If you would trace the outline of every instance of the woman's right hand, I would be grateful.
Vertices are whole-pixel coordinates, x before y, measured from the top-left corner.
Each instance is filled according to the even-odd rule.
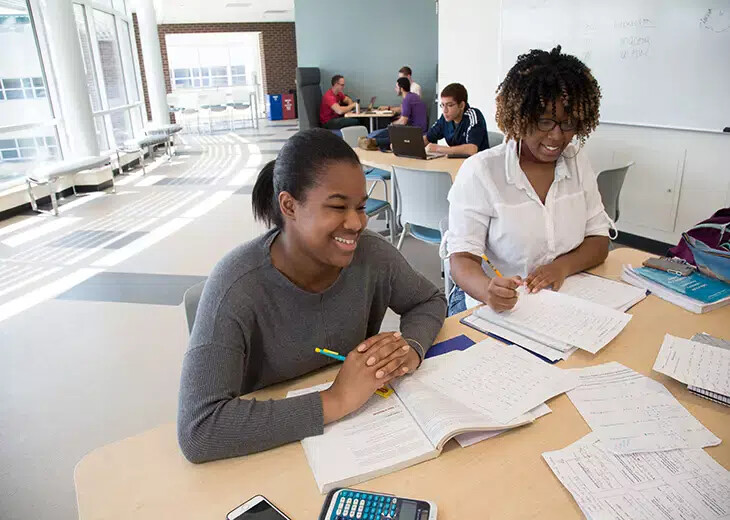
[[[324,423],[326,424],[337,420],[355,411],[365,404],[378,388],[383,386],[400,374],[394,373],[381,378],[376,378],[376,372],[382,368],[379,364],[368,366],[367,361],[372,354],[368,352],[359,352],[354,348],[347,356],[340,369],[335,380],[328,390],[320,392],[323,408]]]
[[[489,307],[498,312],[502,312],[513,308],[517,302],[518,298],[517,288],[523,284],[522,278],[518,276],[508,278],[500,277],[495,277],[490,279],[487,291],[487,297],[485,302]]]

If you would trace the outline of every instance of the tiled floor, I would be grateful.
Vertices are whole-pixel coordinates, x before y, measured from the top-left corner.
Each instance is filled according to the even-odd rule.
[[[63,200],[60,218],[27,214],[0,222],[0,519],[7,520],[34,518],[70,519],[76,517],[73,466],[92,449],[175,419],[180,366],[188,335],[181,300],[185,290],[205,277],[218,259],[231,249],[265,230],[251,217],[250,192],[259,167],[272,158],[296,127],[288,124],[263,124],[260,129],[193,137],[185,135],[174,161],[149,160],[145,178],[138,169],[119,179],[117,193],[92,194]],[[437,247],[407,238],[402,251],[415,267],[436,284],[442,285]],[[396,329],[398,316],[388,315],[383,329]],[[372,221],[371,228],[382,230],[383,221]]]

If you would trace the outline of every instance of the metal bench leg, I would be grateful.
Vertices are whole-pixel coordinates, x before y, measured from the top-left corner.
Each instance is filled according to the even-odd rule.
[[[36,200],[33,193],[32,188],[31,181],[28,179],[26,179],[27,189],[31,205],[33,211],[38,211],[37,201]]]
[[[144,160],[144,151],[140,146],[139,152],[140,156],[139,159],[141,167],[142,167],[143,175],[144,177],[146,174],[146,170]]]
[[[57,179],[49,179],[48,186],[49,184],[49,197],[50,195],[53,211],[54,217],[59,215],[58,207],[57,194],[56,195],[57,187]]]

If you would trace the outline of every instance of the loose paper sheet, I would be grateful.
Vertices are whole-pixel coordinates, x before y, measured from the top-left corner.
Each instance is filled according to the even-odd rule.
[[[682,448],[699,448],[718,445],[721,441],[684,408],[663,385],[616,362],[612,362],[586,368],[569,370],[580,377],[579,386],[568,392],[568,396],[591,428],[609,451],[616,453],[627,453],[661,451]]]
[[[725,520],[730,519],[730,474],[708,454],[701,449],[692,449],[622,455],[612,454],[598,441],[594,432],[562,450],[543,453],[543,457],[559,480],[573,496],[581,510],[589,520]]]
[[[686,384],[721,394],[730,397],[730,350],[700,342],[680,338],[667,334],[656,359],[653,369]]]

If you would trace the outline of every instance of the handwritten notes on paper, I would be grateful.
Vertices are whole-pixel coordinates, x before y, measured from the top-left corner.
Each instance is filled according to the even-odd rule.
[[[592,302],[557,292],[543,290],[533,294],[522,292],[515,307],[510,311],[498,313],[486,306],[479,308],[474,312],[481,318],[544,343],[553,348],[565,351],[572,347],[577,347],[595,354],[617,336],[630,320],[632,316]]]
[[[609,451],[620,454],[669,450],[683,448],[699,448],[718,445],[721,441],[684,408],[663,385],[616,362],[569,371],[579,376],[579,386],[568,392],[568,396],[591,428]]]
[[[594,432],[564,449],[543,453],[543,457],[557,477],[573,496],[582,511],[588,519],[624,520],[629,519],[656,520],[730,520],[730,473],[701,449],[693,449],[622,455],[612,453],[603,446]]]
[[[508,423],[517,417],[537,407],[545,401],[574,387],[578,380],[575,375],[546,363],[520,348],[507,346],[493,339],[487,339],[460,353],[449,367],[431,373],[422,381],[439,391],[503,423]]]
[[[721,394],[726,396],[730,395],[730,350],[717,346],[676,337],[667,334],[656,359],[653,369],[683,383]]]

